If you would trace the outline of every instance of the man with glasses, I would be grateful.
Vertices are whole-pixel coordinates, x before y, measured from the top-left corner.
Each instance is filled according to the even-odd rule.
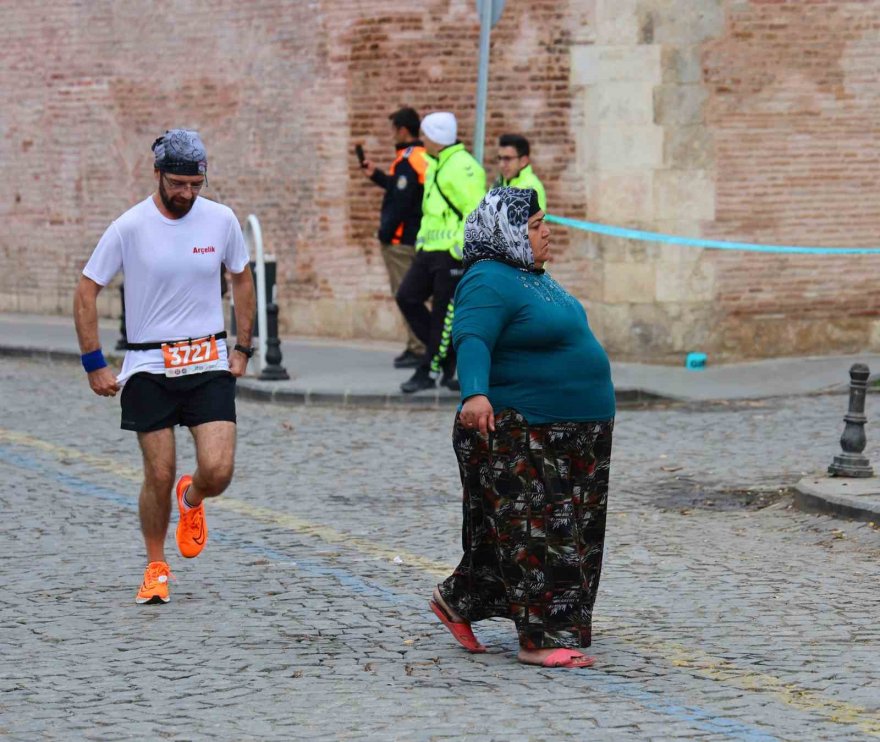
[[[501,187],[513,187],[523,189],[534,189],[538,195],[538,202],[541,209],[546,212],[547,207],[545,190],[543,185],[532,169],[530,159],[530,146],[528,141],[524,136],[516,134],[504,134],[499,139],[499,147],[497,159],[499,166],[499,174],[493,185],[494,188]]]
[[[232,479],[236,433],[235,378],[243,375],[253,351],[250,345],[255,309],[255,292],[246,248],[238,221],[230,208],[199,196],[207,184],[207,159],[204,145],[196,131],[172,129],[153,142],[156,191],[113,222],[98,243],[81,276],[74,298],[74,318],[84,366],[92,390],[99,395],[113,397],[121,390],[122,429],[136,431],[143,457],[144,477],[139,500],[140,521],[148,562],[136,602],[140,604],[169,602],[168,581],[171,575],[164,551],[174,488],[179,512],[176,540],[182,556],[192,559],[202,551],[208,536],[203,500],[222,494]],[[120,375],[115,378],[102,355],[98,334],[97,295],[121,270],[124,274],[127,350]],[[230,270],[239,340],[231,353],[227,352],[220,289],[221,264]],[[192,475],[182,475],[176,482],[175,425],[188,426],[195,442],[197,467]]]

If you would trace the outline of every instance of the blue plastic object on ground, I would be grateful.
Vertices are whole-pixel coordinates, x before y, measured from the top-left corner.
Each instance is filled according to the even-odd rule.
[[[690,370],[702,370],[705,368],[707,361],[707,356],[705,353],[693,352],[687,355],[685,363],[685,367]]]

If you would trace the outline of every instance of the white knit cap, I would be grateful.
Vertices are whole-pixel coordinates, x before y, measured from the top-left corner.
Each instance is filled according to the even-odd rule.
[[[435,112],[425,116],[421,122],[421,128],[427,138],[442,146],[448,146],[454,144],[457,139],[457,123],[454,114],[450,112]]]

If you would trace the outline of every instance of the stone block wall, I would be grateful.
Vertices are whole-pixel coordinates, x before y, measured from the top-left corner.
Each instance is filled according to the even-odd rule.
[[[587,124],[577,131],[578,156],[584,172],[588,219],[690,237],[776,244],[843,247],[879,245],[876,168],[880,148],[871,131],[880,108],[880,79],[874,73],[880,63],[880,3],[780,0],[613,0],[574,0],[588,21],[572,43],[572,92],[575,107],[583,106]],[[880,257],[789,255],[725,252],[589,237],[583,244],[601,270],[602,282],[589,295],[593,323],[616,357],[680,359],[688,350],[707,350],[715,360],[878,349],[880,294],[874,289]]]

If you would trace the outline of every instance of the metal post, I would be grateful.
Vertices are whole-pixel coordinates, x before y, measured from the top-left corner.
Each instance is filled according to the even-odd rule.
[[[843,453],[834,457],[832,464],[828,468],[829,476],[866,478],[873,476],[873,470],[868,459],[861,455],[866,446],[865,426],[867,419],[864,413],[866,397],[867,384],[870,373],[868,366],[864,364],[854,364],[849,371],[851,379],[848,411],[844,418],[845,426],[840,442]]]
[[[490,37],[493,15],[493,3],[489,0],[483,0],[479,7],[481,20],[480,31],[480,43],[476,111],[473,151],[476,161],[483,165],[488,82],[490,47]]]
[[[279,310],[273,294],[272,301],[266,308],[268,324],[267,333],[263,336],[267,345],[266,358],[266,364],[261,370],[259,380],[285,380],[290,378],[288,372],[281,366],[282,354],[280,348],[280,340],[278,336],[278,316]]]
[[[121,317],[120,322],[120,337],[115,345],[116,350],[127,350],[127,334],[125,309],[124,288],[124,284],[120,284]]]
[[[255,214],[250,214],[244,226],[244,239],[248,246],[253,248],[254,254],[254,280],[256,284],[257,296],[257,370],[262,371],[266,366],[266,266],[263,254],[263,231],[260,227],[260,221]],[[235,302],[235,296],[231,300]]]
[[[254,271],[255,275],[257,299],[257,349],[258,371],[262,372],[266,368],[267,360],[267,313],[265,267],[265,260],[260,223],[256,215],[252,214],[247,218],[243,236],[253,249],[255,266]]]

